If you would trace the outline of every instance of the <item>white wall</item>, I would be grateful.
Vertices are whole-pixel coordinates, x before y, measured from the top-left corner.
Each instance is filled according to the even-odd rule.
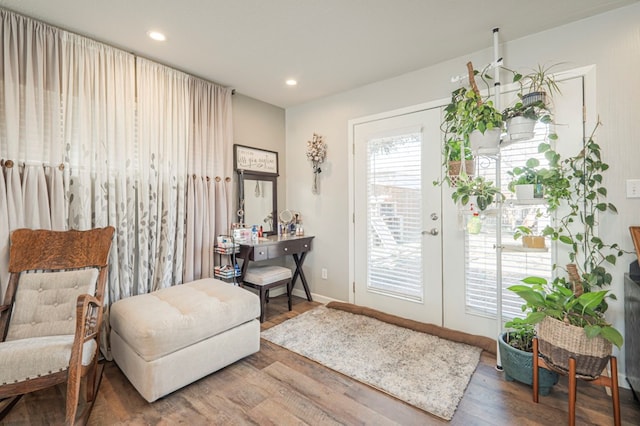
[[[453,87],[449,82],[451,76],[465,74],[465,63],[471,59],[477,68],[492,61],[492,30],[487,28],[487,49],[424,69],[286,110],[286,186],[288,207],[302,212],[306,232],[316,236],[313,249],[307,259],[305,270],[313,293],[335,299],[349,301],[349,226],[347,121],[351,119],[448,97]],[[627,227],[640,224],[640,199],[625,199],[625,179],[640,178],[640,110],[636,100],[640,98],[640,80],[637,76],[640,68],[640,3],[521,39],[503,43],[501,50],[507,67],[524,71],[540,64],[564,63],[558,70],[570,69],[590,65],[596,65],[597,109],[604,126],[598,130],[597,140],[603,148],[604,160],[612,166],[604,182],[609,191],[609,200],[619,208],[618,217],[606,217],[601,224],[601,232],[608,240],[621,243],[624,248],[634,250]],[[318,196],[311,193],[311,167],[305,157],[306,143],[314,132],[323,135],[328,146],[328,160],[321,175],[321,191]],[[612,290],[620,300],[611,304],[608,317],[619,330],[623,330],[623,275],[634,256],[630,255],[623,258],[615,270]],[[328,268],[328,280],[321,280],[321,268]]]

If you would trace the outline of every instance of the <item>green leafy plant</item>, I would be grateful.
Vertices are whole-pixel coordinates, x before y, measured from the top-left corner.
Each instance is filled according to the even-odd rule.
[[[503,122],[502,115],[494,106],[492,101],[487,99],[483,99],[479,93],[465,87],[461,87],[452,92],[451,102],[445,107],[445,114],[443,122],[443,129],[448,140],[450,135],[455,139],[460,139],[467,140],[469,134],[476,130],[484,134],[488,130],[496,128],[501,129]]]
[[[472,197],[476,197],[477,207],[481,210],[485,210],[489,205],[502,196],[500,190],[494,185],[493,181],[488,181],[484,176],[473,177],[469,177],[463,170],[460,174],[455,190],[452,194],[452,199],[456,202],[460,202],[463,206],[468,204]]]
[[[495,108],[492,101],[484,98],[478,92],[466,87],[460,87],[452,92],[449,104],[445,107],[443,120],[441,128],[445,136],[444,153],[444,167],[449,172],[449,161],[473,160],[470,143],[469,136],[473,131],[477,130],[484,134],[485,132],[496,128],[501,129],[503,124],[502,114]],[[446,172],[444,180],[452,184]],[[478,71],[474,69],[474,75],[479,75]]]
[[[523,311],[527,313],[524,323],[533,325],[538,323],[548,316],[584,329],[587,337],[592,338],[599,335],[619,348],[623,345],[623,338],[619,331],[610,325],[606,320],[604,316],[607,306],[605,298],[616,298],[606,290],[587,292],[577,295],[570,289],[564,286],[558,280],[548,283],[546,279],[538,277],[529,277],[522,280],[524,284],[511,286],[507,289],[514,292],[526,302],[522,307]]]
[[[513,236],[514,240],[520,239],[524,236],[532,236],[536,234],[531,228],[527,226],[521,225],[522,226],[517,226]]]
[[[542,184],[544,174],[547,169],[539,169],[540,161],[536,158],[529,158],[524,166],[519,166],[515,167],[511,170],[507,171],[507,174],[513,178],[508,185],[508,189],[513,192],[515,192],[515,185],[531,184],[535,185]]]
[[[462,161],[462,146],[465,140],[452,138],[445,146],[445,158],[447,162],[454,161]],[[464,160],[473,160],[473,156],[468,142],[464,147]]]
[[[616,243],[607,243],[596,233],[599,215],[606,213],[618,213],[615,205],[606,201],[607,189],[602,185],[603,175],[609,167],[602,159],[601,147],[594,141],[595,132],[602,123],[598,122],[590,136],[585,141],[583,149],[576,155],[560,161],[559,155],[546,146],[540,147],[547,156],[554,158],[556,166],[545,182],[545,197],[549,200],[548,211],[553,212],[562,204],[567,206],[566,213],[557,219],[556,223],[543,229],[543,235],[548,236],[554,241],[558,241],[569,248],[569,261],[576,266],[583,285],[588,292],[593,287],[601,287],[612,284],[612,274],[606,270],[606,265],[615,265],[618,258],[626,252]]]
[[[513,77],[512,79],[514,83],[518,83],[520,86],[519,94],[520,98],[528,94],[540,92],[544,92],[550,96],[561,93],[560,89],[554,77],[551,73],[552,68],[556,67],[562,63],[557,63],[547,66],[539,64],[527,74],[523,74],[505,67],[502,68],[512,73]]]
[[[505,323],[505,327],[507,328],[506,339],[505,341],[511,346],[522,351],[533,353],[533,339],[535,336],[535,329],[532,324],[521,318],[516,318]]]
[[[543,101],[539,100],[525,106],[520,99],[513,105],[504,109],[502,113],[502,117],[505,122],[512,118],[519,117],[523,117],[542,122],[547,124],[552,122],[552,115],[546,106]]]

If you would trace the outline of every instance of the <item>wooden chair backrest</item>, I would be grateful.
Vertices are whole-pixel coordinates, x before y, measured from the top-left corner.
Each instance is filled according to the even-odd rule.
[[[45,270],[52,271],[64,269],[76,269],[88,267],[95,267],[99,269],[107,266],[110,247],[114,230],[113,226],[83,231],[74,230],[66,231],[59,231],[20,229],[13,231],[11,237],[9,268],[9,273],[18,273],[30,270]]]
[[[22,272],[35,270],[48,271],[67,270],[94,267],[100,271],[96,285],[95,297],[102,302],[107,275],[108,260],[112,239],[115,229],[110,226],[84,231],[73,230],[67,231],[61,231],[18,229],[11,233],[11,238],[9,266],[10,277],[3,304],[8,306],[6,310],[0,311],[0,342],[5,339],[21,271]]]

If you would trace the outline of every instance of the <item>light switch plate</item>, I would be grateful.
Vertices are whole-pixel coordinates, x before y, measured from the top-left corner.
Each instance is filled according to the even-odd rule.
[[[640,179],[630,179],[626,180],[626,190],[627,198],[640,198]]]

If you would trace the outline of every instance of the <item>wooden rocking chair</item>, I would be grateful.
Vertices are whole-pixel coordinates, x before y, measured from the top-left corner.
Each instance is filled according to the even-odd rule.
[[[103,299],[107,273],[108,257],[114,231],[113,226],[86,231],[55,231],[20,229],[11,234],[9,270],[10,274],[9,283],[0,313],[0,420],[5,417],[22,395],[66,382],[66,424],[74,424],[79,400],[81,378],[86,377],[86,407],[78,422],[83,424],[89,416],[99,386],[102,370],[98,364],[99,352],[99,339],[103,310]]]

